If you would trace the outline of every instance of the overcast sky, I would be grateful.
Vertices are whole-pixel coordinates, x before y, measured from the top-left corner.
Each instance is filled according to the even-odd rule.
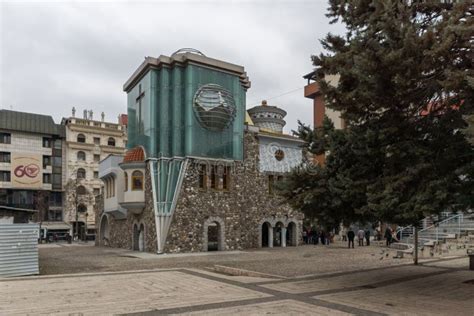
[[[342,25],[331,25],[325,16],[327,5],[326,0],[300,1],[267,1],[204,2],[200,1],[163,1],[82,3],[74,2],[60,3],[53,1],[32,3],[21,1],[0,3],[0,75],[0,108],[47,114],[52,115],[58,124],[62,117],[70,116],[73,105],[81,116],[82,109],[93,109],[95,118],[99,119],[103,110],[107,120],[115,122],[119,113],[126,113],[126,95],[122,90],[122,85],[147,56],[169,55],[180,48],[189,47],[196,48],[208,56],[244,66],[252,84],[247,94],[247,109],[267,99],[269,104],[280,106],[288,112],[286,131],[294,130],[298,119],[312,124],[312,100],[304,98],[302,89],[306,82],[302,76],[313,69],[309,56],[322,52],[319,40],[328,32],[343,33]],[[296,89],[300,89],[284,96],[277,96]]]

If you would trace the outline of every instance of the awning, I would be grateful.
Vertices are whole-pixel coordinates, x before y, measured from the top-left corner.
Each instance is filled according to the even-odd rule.
[[[50,230],[68,230],[72,227],[66,223],[62,222],[44,222],[41,224],[41,228],[47,229]]]
[[[0,205],[0,210],[15,211],[22,212],[26,212],[37,213],[38,211],[39,210],[29,209],[21,208],[11,207],[3,205]]]

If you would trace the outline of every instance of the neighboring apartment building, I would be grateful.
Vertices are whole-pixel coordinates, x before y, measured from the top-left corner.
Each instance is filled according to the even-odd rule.
[[[30,221],[41,222],[44,234],[48,231],[53,232],[69,232],[69,226],[64,222],[63,207],[63,187],[65,175],[63,166],[65,127],[55,123],[52,116],[6,110],[0,110],[0,206],[3,210],[0,214],[1,222],[26,222]]]
[[[94,235],[96,230],[94,211],[95,196],[100,194],[103,184],[99,176],[99,162],[111,154],[124,154],[127,141],[126,125],[127,121],[126,115],[120,115],[117,123],[104,122],[105,116],[102,112],[100,121],[93,119],[93,112],[84,110],[83,118],[75,117],[75,109],[73,108],[71,117],[62,119],[62,123],[66,130],[66,147],[65,164],[67,179],[66,186],[65,211],[65,221],[71,224],[71,235],[84,239],[88,235]]]

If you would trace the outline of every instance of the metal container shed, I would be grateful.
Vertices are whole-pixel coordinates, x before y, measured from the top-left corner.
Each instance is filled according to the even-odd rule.
[[[39,274],[38,253],[38,248],[39,224],[0,224],[0,277],[20,276],[24,275]]]

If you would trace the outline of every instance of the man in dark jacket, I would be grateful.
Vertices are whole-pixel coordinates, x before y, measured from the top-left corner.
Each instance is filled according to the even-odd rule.
[[[366,246],[370,246],[370,230],[367,228],[365,231]]]
[[[351,244],[352,244],[352,248],[354,248],[354,245],[355,233],[351,227],[347,233],[348,243],[348,247],[351,248]]]
[[[385,231],[384,237],[386,238],[386,245],[388,248],[392,242],[392,231],[390,227],[388,225]]]

